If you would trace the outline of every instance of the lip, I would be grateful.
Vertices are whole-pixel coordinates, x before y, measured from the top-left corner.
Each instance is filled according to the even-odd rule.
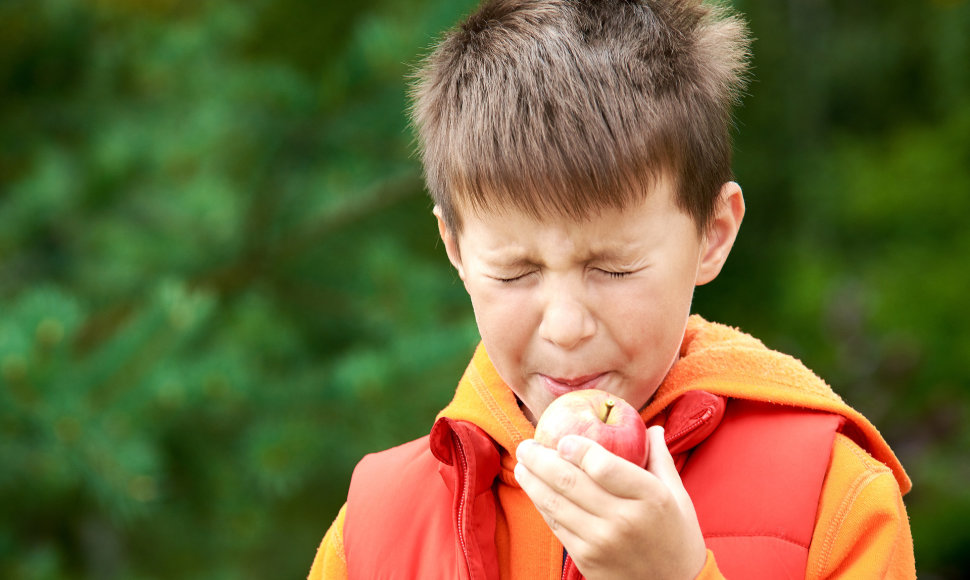
[[[606,373],[598,373],[572,378],[565,378],[551,377],[547,375],[540,375],[548,391],[557,397],[566,393],[579,390],[596,388],[602,380],[606,377]]]

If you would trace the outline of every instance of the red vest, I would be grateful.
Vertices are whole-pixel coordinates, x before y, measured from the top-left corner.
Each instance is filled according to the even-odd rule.
[[[763,579],[804,578],[823,480],[829,463],[835,433],[844,425],[842,416],[739,399],[726,400],[704,392],[691,392],[670,406],[665,426],[666,440],[695,508],[707,547],[714,552],[720,570],[726,578]],[[442,418],[435,424],[429,436],[364,458],[355,470],[349,491],[344,531],[344,545],[350,579],[499,579],[499,572],[494,541],[496,500],[492,489],[500,469],[499,452],[491,437],[472,423]],[[562,578],[581,578],[571,560],[567,559]]]

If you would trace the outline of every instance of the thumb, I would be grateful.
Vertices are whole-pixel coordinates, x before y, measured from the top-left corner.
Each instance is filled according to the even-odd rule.
[[[653,426],[648,429],[648,439],[650,447],[646,469],[662,483],[673,496],[682,509],[696,521],[696,516],[693,505],[692,499],[684,486],[676,467],[674,460],[668,449],[664,439],[664,429],[660,426]]]
[[[646,469],[664,483],[670,490],[683,490],[683,485],[675,465],[673,458],[668,449],[664,439],[664,430],[662,426],[652,426],[647,431],[649,449]]]

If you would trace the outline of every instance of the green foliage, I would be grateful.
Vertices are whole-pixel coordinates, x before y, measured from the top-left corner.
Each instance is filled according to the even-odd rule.
[[[351,468],[363,454],[424,434],[448,399],[477,338],[470,307],[437,241],[406,121],[405,75],[437,35],[471,7],[472,0],[316,4],[291,0],[150,0],[7,0],[0,5],[0,330],[0,578],[300,578],[344,497]],[[970,536],[959,531],[970,510],[963,455],[970,440],[968,373],[970,315],[963,306],[970,236],[961,222],[970,202],[970,5],[965,1],[914,3],[741,3],[756,36],[754,81],[739,117],[737,172],[749,202],[746,222],[730,263],[717,282],[698,291],[697,311],[741,327],[802,358],[877,423],[897,449],[917,486],[908,497],[921,577],[957,577],[966,566]]]
[[[968,567],[969,536],[951,523],[968,512],[964,454],[970,435],[970,377],[965,362],[970,356],[970,316],[962,296],[970,285],[966,267],[970,236],[962,220],[970,208],[970,114],[970,44],[965,33],[970,22],[970,3],[965,2],[799,3],[787,12],[741,1],[755,31],[755,79],[740,115],[736,170],[748,201],[748,215],[726,271],[710,289],[701,289],[697,301],[700,311],[753,332],[770,345],[799,356],[877,424],[901,458],[916,486],[906,500],[913,527],[919,576],[957,578]]]

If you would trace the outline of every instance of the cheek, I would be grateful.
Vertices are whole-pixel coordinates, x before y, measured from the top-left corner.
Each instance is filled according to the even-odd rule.
[[[497,292],[466,285],[469,291],[476,320],[480,334],[491,356],[495,359],[507,359],[513,353],[522,349],[528,343],[530,335],[528,308],[528,301],[512,292]]]
[[[652,366],[663,363],[679,349],[687,319],[690,313],[691,295],[692,286],[678,287],[645,283],[613,297],[607,301],[614,340],[618,342],[628,359]]]

